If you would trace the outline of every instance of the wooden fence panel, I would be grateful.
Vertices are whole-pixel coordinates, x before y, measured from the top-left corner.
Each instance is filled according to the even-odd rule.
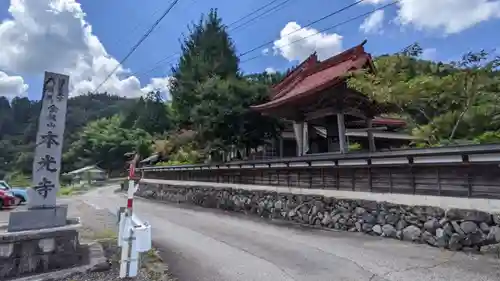
[[[385,193],[392,193],[479,198],[491,198],[500,199],[500,167],[495,164],[461,164],[463,165],[435,166],[360,167],[309,167],[257,168],[206,170],[172,171],[145,171],[145,178],[158,179],[199,181],[264,185],[321,189],[328,189]]]

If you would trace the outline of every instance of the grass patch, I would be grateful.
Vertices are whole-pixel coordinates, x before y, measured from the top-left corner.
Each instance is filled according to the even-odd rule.
[[[14,172],[6,176],[5,180],[7,181],[10,186],[18,188],[25,188],[31,186],[32,182],[30,177],[21,173],[17,172]]]
[[[59,190],[57,194],[59,196],[68,196],[80,194],[84,193],[90,190],[94,187],[84,184],[80,185],[62,185]]]
[[[117,234],[115,231],[108,229],[102,231],[94,233],[94,239],[98,241],[109,240],[116,240],[117,238]]]
[[[62,186],[57,193],[58,196],[69,196],[73,194],[75,192],[75,188],[66,186]]]

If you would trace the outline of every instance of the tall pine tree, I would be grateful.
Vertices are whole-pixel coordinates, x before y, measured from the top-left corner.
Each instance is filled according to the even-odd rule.
[[[202,17],[198,23],[193,25],[190,29],[190,34],[184,40],[181,47],[182,51],[182,55],[177,66],[172,69],[174,80],[171,88],[172,106],[179,124],[183,128],[189,127],[193,122],[191,117],[191,113],[193,106],[202,102],[199,95],[195,91],[199,83],[203,83],[212,77],[218,77],[224,79],[238,77],[239,68],[238,67],[239,60],[236,54],[234,45],[227,32],[226,27],[217,13],[217,9],[211,9],[208,15]]]

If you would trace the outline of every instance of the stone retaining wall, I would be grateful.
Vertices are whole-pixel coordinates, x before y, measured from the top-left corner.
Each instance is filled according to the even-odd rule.
[[[251,191],[243,189],[175,186],[161,184],[141,183],[139,190],[136,194],[146,198],[179,203],[187,203],[209,208],[215,208],[260,216],[266,218],[279,219],[351,232],[361,232],[371,235],[386,237],[426,244],[456,251],[468,248],[479,250],[481,246],[500,243],[500,214],[492,214],[480,211],[457,209],[444,210],[438,207],[401,205],[385,202],[339,199],[329,197],[310,195],[298,195],[265,191]]]

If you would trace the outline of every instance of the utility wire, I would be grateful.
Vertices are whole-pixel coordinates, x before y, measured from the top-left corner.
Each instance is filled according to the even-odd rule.
[[[288,46],[313,36],[340,26],[356,20],[360,18],[363,18],[368,16],[379,10],[382,10],[397,3],[402,0],[397,0],[390,3],[353,18],[330,27],[321,30],[306,37],[296,40],[283,46]],[[350,4],[332,12],[305,25],[300,28],[293,31],[289,33],[284,36],[285,38],[291,35],[315,24],[331,17],[349,9],[355,6],[360,4],[367,0],[359,0]],[[162,63],[168,60],[167,64],[168,63],[172,62],[176,55],[181,54],[178,52],[164,58],[156,63],[154,67],[150,69],[145,72],[141,72],[140,74],[146,74],[151,72],[159,68]],[[239,58],[249,54],[263,47],[273,43],[276,40],[270,40],[238,55]],[[250,58],[243,61],[240,63],[244,63],[258,58],[264,56],[261,54]],[[252,12],[253,14],[257,11],[261,10],[266,7],[277,1],[275,0],[263,6]],[[284,3],[286,3],[291,0],[287,0],[275,6],[268,11],[273,9]],[[232,23],[233,24],[252,14],[250,13],[238,20]],[[256,17],[251,19],[251,20],[263,15],[263,13]],[[233,30],[239,27],[239,26],[233,29]]]
[[[228,26],[232,26],[241,21],[264,9],[278,1],[280,0],[274,0],[256,9],[235,21],[228,25]]]
[[[179,52],[172,54],[163,58],[155,63],[154,64],[152,68],[138,72],[138,75],[148,74],[156,70],[161,67],[162,67],[162,63],[168,60],[168,62],[166,62],[171,64],[175,58],[176,54],[177,55],[181,53]],[[188,4],[194,4],[199,0],[190,0],[192,1]],[[274,1],[279,1],[277,0],[276,0]],[[159,11],[158,9],[157,13]]]
[[[97,92],[103,84],[109,80],[109,79],[118,69],[136,50],[143,42],[153,31],[158,25],[172,9],[177,3],[180,0],[174,0],[159,18],[153,24],[149,29],[139,40],[131,49],[127,54],[120,62],[108,75],[98,86],[95,90],[95,92]]]
[[[166,62],[165,64],[167,64],[173,62],[174,59],[176,59],[176,55],[177,55],[181,54],[178,52],[173,54],[172,54],[156,62],[153,67],[144,71],[139,72],[138,75],[143,75],[148,74],[158,69],[159,68]]]
[[[322,21],[340,13],[353,7],[367,0],[358,0],[358,1],[348,5],[331,13],[313,21],[306,25],[285,35],[285,37],[287,37],[295,33],[313,25],[314,24]],[[276,40],[271,40],[269,41],[264,43],[251,49],[240,54],[239,53],[239,57],[245,56],[249,53],[253,52],[267,45],[271,44]]]
[[[180,52],[176,52],[165,57],[153,64],[152,68],[147,69],[138,72],[138,75],[148,74],[158,69],[164,62],[169,63],[173,62],[175,56],[180,54]],[[260,17],[271,14],[270,13],[278,11],[280,9],[274,9],[277,7],[282,7],[282,5],[287,3],[292,0],[285,0],[277,5],[265,11],[261,14],[241,24],[230,30],[234,30],[245,26],[254,21]],[[252,11],[240,18],[233,22],[227,26],[228,28],[257,13],[258,12],[263,10],[281,0],[273,0],[269,2]]]
[[[311,22],[304,26],[285,35],[287,37],[299,31],[311,26],[316,23],[320,22],[355,6],[367,0],[359,0],[350,4]],[[179,54],[179,52],[168,56],[159,61],[154,64],[153,68],[139,73],[142,74],[147,74],[152,72],[160,67],[159,65],[168,60],[169,60],[169,64],[174,58],[174,56]],[[274,39],[264,43],[240,54],[239,55],[240,58],[265,46],[274,43]],[[279,0],[274,0],[250,13],[229,25],[230,26],[236,23],[258,11],[259,11],[269,6],[278,1]],[[254,18],[250,19],[250,21],[257,19],[263,15],[267,12],[272,11],[272,9],[277,7],[290,1],[291,0],[287,0],[280,3],[274,7],[268,10]],[[242,61],[244,62],[255,59],[260,56],[255,56],[248,60]],[[244,24],[234,27],[233,30],[238,28]],[[250,22],[248,21],[243,24]]]
[[[291,42],[287,44],[282,46],[282,47],[289,46],[306,39],[329,30],[333,29],[351,22],[357,20],[361,18],[364,18],[380,10],[383,10],[398,3],[403,0],[397,0],[395,1],[390,3],[360,15],[354,17],[347,20],[326,28],[314,33],[307,36]],[[263,54],[260,54],[243,61],[240,63],[244,63],[264,56]],[[251,50],[243,53],[243,54],[247,54],[254,50],[259,48],[271,43],[275,41],[271,41],[270,43],[269,42]],[[241,54],[240,57],[242,56]]]
[[[287,6],[284,6],[292,0],[285,0],[277,5],[252,18],[237,26],[229,29],[229,31],[233,31],[244,28],[244,27],[248,26],[252,23],[261,18],[269,15],[280,10],[281,10]]]

